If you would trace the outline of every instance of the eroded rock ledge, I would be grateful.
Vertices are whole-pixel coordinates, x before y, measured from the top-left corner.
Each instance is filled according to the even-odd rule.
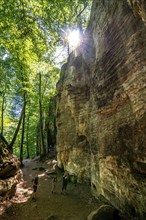
[[[139,219],[146,219],[146,116],[146,32],[145,19],[146,9],[144,1],[109,0],[111,1],[94,0],[93,4],[90,21],[87,29],[85,33],[82,45],[73,53],[70,56],[67,64],[62,67],[62,74],[57,86],[58,91],[57,104],[57,153],[59,167],[63,166],[72,174],[76,175],[79,181],[86,180],[90,181],[92,190],[96,197],[104,196],[111,204],[123,212],[130,216],[137,215]]]
[[[0,135],[0,200],[4,201],[5,199],[10,198],[15,194],[16,185],[19,183],[22,177],[22,173],[20,169],[20,164],[16,156],[15,156],[8,151],[8,148],[7,143],[4,138]]]

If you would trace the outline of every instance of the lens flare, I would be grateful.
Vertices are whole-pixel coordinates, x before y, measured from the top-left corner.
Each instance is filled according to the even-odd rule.
[[[72,47],[72,49],[74,49],[80,45],[81,39],[79,30],[74,30],[70,32],[69,33],[67,37],[68,42],[70,47]]]

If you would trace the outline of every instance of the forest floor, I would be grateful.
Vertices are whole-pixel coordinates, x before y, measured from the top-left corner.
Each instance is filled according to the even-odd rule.
[[[77,184],[76,187],[73,183],[69,182],[67,188],[67,195],[61,194],[62,180],[62,173],[57,168],[57,174],[58,180],[56,189],[56,193],[52,194],[51,191],[51,185],[52,175],[49,175],[49,173],[54,172],[53,167],[53,162],[52,164],[53,159],[47,159],[43,161],[34,159],[30,160],[28,159],[24,161],[24,167],[22,168],[23,176],[24,181],[18,184],[15,196],[10,200],[6,201],[1,204],[0,211],[0,220],[39,220],[52,219],[48,217],[54,216],[58,220],[86,220],[88,215],[95,209],[96,209],[101,205],[90,193],[90,186],[83,184]],[[36,201],[32,201],[32,180],[37,172],[39,176],[39,184],[37,193],[37,197]]]

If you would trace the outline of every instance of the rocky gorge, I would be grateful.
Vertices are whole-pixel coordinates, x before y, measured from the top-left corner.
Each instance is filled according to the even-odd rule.
[[[142,0],[112,0],[108,1],[94,0],[89,23],[80,46],[70,54],[67,63],[63,65],[61,72],[61,77],[57,85],[57,155],[58,165],[67,170],[72,175],[76,176],[78,182],[87,181],[90,183],[92,192],[97,198],[103,198],[115,207],[128,216],[136,216],[140,219],[144,220],[146,217],[146,3]]]

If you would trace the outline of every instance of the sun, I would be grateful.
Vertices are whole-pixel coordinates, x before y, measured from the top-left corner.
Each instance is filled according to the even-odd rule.
[[[79,30],[72,30],[74,31],[69,31],[69,34],[67,36],[67,40],[69,44],[69,46],[73,49],[74,49],[80,45],[81,41],[81,36]]]

